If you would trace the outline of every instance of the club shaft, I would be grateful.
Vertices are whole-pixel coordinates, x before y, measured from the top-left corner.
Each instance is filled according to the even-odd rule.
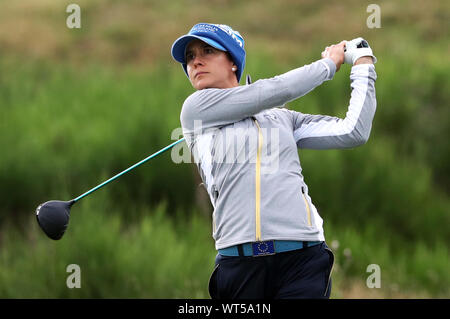
[[[153,158],[171,148],[186,139],[182,138],[178,140],[158,151],[135,164],[107,180],[79,196],[72,200],[75,202],[92,193],[97,190],[116,179],[130,171],[135,168],[143,164],[149,160]]]

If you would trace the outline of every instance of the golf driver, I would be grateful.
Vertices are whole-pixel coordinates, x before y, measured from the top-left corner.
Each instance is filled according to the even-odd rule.
[[[79,196],[69,201],[64,201],[54,200],[48,201],[38,206],[36,210],[36,215],[38,223],[48,237],[55,240],[59,240],[64,234],[68,226],[70,214],[70,210],[73,205],[81,199],[85,197],[135,168],[139,166],[181,142],[184,141],[184,137],[178,140],[160,150],[121,172]]]

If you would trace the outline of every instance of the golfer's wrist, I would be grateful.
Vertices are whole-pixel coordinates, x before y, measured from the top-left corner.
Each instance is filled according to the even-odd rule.
[[[354,65],[363,64],[373,64],[373,58],[370,56],[363,56],[359,58],[355,61]]]
[[[320,60],[325,66],[327,70],[327,80],[331,80],[334,76],[336,72],[336,65],[334,61],[330,58],[328,57]]]

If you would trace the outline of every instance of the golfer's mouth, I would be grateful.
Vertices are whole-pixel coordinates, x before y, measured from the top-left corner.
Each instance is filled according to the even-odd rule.
[[[197,78],[197,76],[206,74],[209,72],[199,72],[193,77],[196,78]]]

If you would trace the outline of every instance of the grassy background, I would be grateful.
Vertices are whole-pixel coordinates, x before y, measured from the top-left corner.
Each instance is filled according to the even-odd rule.
[[[245,73],[256,79],[274,76],[317,59],[324,46],[358,36],[367,38],[378,56],[376,85],[378,106],[369,143],[355,150],[299,151],[304,175],[314,202],[323,218],[326,237],[336,256],[332,298],[383,298],[450,297],[449,252],[449,121],[449,4],[444,1],[423,2],[415,1],[380,1],[382,28],[370,30],[365,26],[368,2],[266,1],[107,1],[78,1],[82,11],[82,29],[72,31],[65,26],[67,1],[0,1],[0,287],[1,298],[208,298],[207,283],[213,267],[215,252],[211,232],[211,207],[200,184],[194,164],[173,164],[168,153],[159,156],[74,206],[68,231],[60,242],[49,241],[37,226],[34,211],[39,203],[52,199],[69,200],[170,143],[172,131],[179,126],[180,104],[193,91],[179,65],[172,61],[169,52],[172,41],[199,21],[231,24],[244,35],[248,57]],[[344,65],[334,78],[301,99],[291,102],[287,107],[306,113],[344,116],[350,94],[349,67]],[[380,264],[382,275],[382,289],[368,289],[366,284],[368,264]],[[82,272],[82,289],[67,289],[68,264],[79,264]]]

